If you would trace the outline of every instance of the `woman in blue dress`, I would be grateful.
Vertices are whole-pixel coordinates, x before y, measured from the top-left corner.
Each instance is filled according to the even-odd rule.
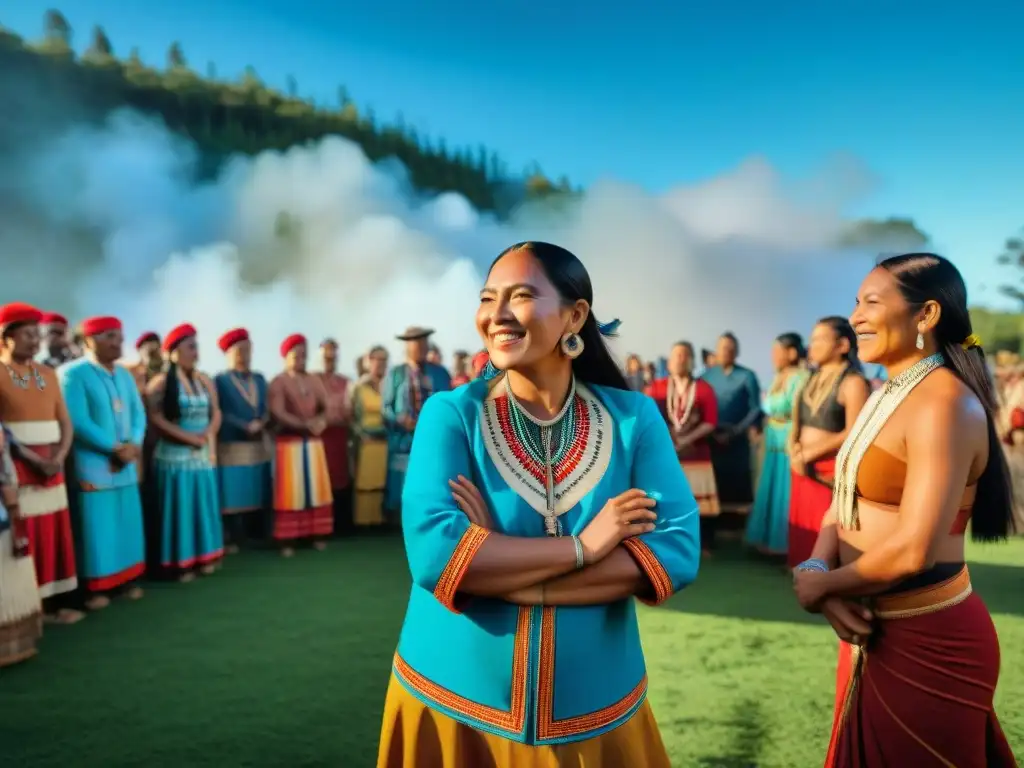
[[[777,374],[763,400],[763,410],[765,414],[764,441],[765,452],[754,502],[746,529],[746,542],[763,554],[784,556],[787,552],[789,523],[790,480],[789,443],[793,422],[793,410],[797,394],[807,379],[808,373],[805,365],[806,351],[801,336],[796,333],[785,333],[776,338],[772,351],[772,360]]]
[[[695,579],[700,554],[698,505],[682,471],[666,425],[653,400],[631,389],[602,341],[602,330],[591,311],[594,292],[583,264],[567,250],[547,243],[522,243],[507,250],[493,263],[481,293],[476,323],[490,356],[492,372],[452,392],[435,393],[420,411],[401,503],[403,530],[413,583],[385,705],[377,768],[416,766],[488,766],[492,768],[668,768],[669,760],[646,696],[647,676],[633,597],[652,604],[663,602]]]
[[[211,460],[211,444],[220,426],[221,418],[215,388],[210,380],[197,370],[198,350],[195,327],[185,324],[175,328],[164,338],[163,347],[170,361],[167,371],[151,380],[147,388],[147,407],[150,423],[159,434],[153,458],[160,523],[159,527],[161,563],[164,569],[177,575],[180,581],[193,581],[197,569],[206,576],[213,573],[224,553],[219,497],[215,470]]]

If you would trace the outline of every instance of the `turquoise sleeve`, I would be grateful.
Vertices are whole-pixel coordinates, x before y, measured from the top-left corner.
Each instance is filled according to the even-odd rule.
[[[643,601],[657,605],[695,580],[698,572],[700,556],[699,507],[680,465],[666,425],[653,400],[645,399],[638,417],[638,436],[632,467],[633,487],[646,491],[657,503],[655,510],[658,515],[654,531],[623,541],[624,545],[648,577],[654,589],[654,599]]]
[[[473,469],[466,427],[456,407],[446,393],[438,393],[427,399],[422,409],[414,436],[402,497],[402,527],[409,565],[414,584],[433,593],[438,600],[452,611],[459,612],[455,601],[459,584],[473,557],[489,534],[487,530],[471,523],[465,514],[457,507],[448,483],[461,475],[472,479]]]
[[[61,372],[61,388],[67,410],[73,426],[74,440],[99,453],[112,454],[116,446],[112,438],[92,420],[86,392],[86,385],[77,374],[81,366]]]

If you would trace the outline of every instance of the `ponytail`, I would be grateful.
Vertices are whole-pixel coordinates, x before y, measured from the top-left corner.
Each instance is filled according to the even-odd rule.
[[[166,374],[162,406],[162,413],[165,419],[172,424],[181,420],[180,391],[180,385],[178,377],[178,365],[173,361],[169,363]]]
[[[884,259],[877,265],[893,276],[907,305],[914,313],[931,301],[939,304],[940,312],[933,334],[936,344],[944,357],[944,363],[974,394],[986,410],[989,453],[987,464],[978,481],[971,522],[972,538],[977,541],[1005,540],[1012,529],[1014,498],[1009,470],[996,427],[997,399],[993,382],[979,340],[973,335],[965,282],[958,269],[947,259],[932,253],[909,253]]]
[[[1013,512],[1014,498],[1009,469],[996,426],[996,415],[999,407],[992,378],[986,363],[984,352],[979,345],[965,350],[962,342],[943,344],[945,364],[975,395],[986,410],[989,451],[988,463],[978,481],[971,522],[971,538],[980,542],[1006,539],[1013,527]]]

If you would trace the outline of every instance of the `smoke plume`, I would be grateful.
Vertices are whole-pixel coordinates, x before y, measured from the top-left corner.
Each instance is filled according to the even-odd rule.
[[[508,223],[476,211],[459,195],[424,196],[410,189],[402,169],[392,162],[372,165],[357,145],[340,138],[229,162],[212,183],[197,184],[195,147],[159,124],[130,112],[119,112],[101,126],[81,126],[23,152],[6,173],[2,191],[8,213],[0,226],[0,247],[5,253],[0,300],[24,299],[78,318],[98,312],[120,314],[130,335],[150,328],[162,332],[185,320],[198,325],[205,369],[219,368],[215,337],[232,326],[245,325],[254,334],[256,364],[268,374],[278,371],[277,344],[287,334],[303,331],[314,343],[327,335],[337,338],[348,361],[378,342],[397,350],[394,335],[411,324],[433,326],[443,351],[479,348],[472,321],[483,269],[502,248],[521,239],[547,239],[572,249],[587,265],[595,286],[594,310],[600,320],[623,320],[616,352],[658,357],[677,339],[712,347],[718,334],[729,329],[740,338],[745,362],[767,376],[770,341],[784,330],[807,333],[818,316],[846,313],[871,256],[832,248],[845,224],[842,209],[872,183],[869,175],[848,158],[799,183],[787,183],[765,162],[754,158],[721,177],[654,196],[626,183],[606,180],[556,214],[527,206]]]

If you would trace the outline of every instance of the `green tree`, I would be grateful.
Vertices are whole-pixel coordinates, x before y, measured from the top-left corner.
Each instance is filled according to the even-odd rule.
[[[70,25],[65,16],[59,10],[52,9],[45,11],[44,18],[44,40],[48,43],[55,46],[62,46],[70,49],[72,40],[72,30]]]
[[[286,92],[290,99],[298,99],[298,90],[299,90],[297,81],[295,77],[289,74],[286,81]]]
[[[1012,283],[1008,283],[1000,286],[1000,292],[1007,296],[1016,300],[1024,306],[1024,289],[1022,285],[1024,281],[1024,227],[1019,235],[1008,238],[1004,244],[1003,253],[998,256],[997,260],[1001,265],[1010,266],[1018,273],[1016,280]]]
[[[97,25],[93,29],[91,43],[85,54],[97,58],[109,58],[113,57],[113,48],[109,38],[102,27]]]
[[[169,46],[167,53],[167,69],[170,71],[186,69],[188,65],[180,43],[176,41]]]
[[[910,218],[891,217],[883,220],[866,219],[855,222],[847,227],[838,239],[838,246],[845,247],[870,248],[881,250],[909,250],[924,246],[929,240],[928,235],[921,231]]]
[[[343,85],[339,85],[337,88],[337,99],[339,110],[340,108],[343,112],[345,107],[349,106],[352,102],[347,88]]]
[[[218,74],[217,67],[215,62],[211,61],[207,63],[206,70],[206,79],[212,82],[218,81]]]

